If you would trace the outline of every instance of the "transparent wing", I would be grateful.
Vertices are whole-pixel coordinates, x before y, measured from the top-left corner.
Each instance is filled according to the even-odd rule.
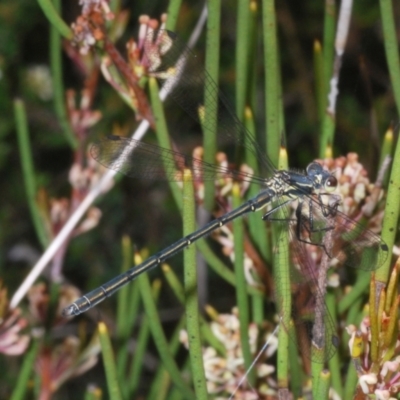
[[[165,88],[172,89],[170,96],[182,109],[196,121],[200,123],[203,129],[213,132],[217,130],[219,138],[230,139],[254,153],[266,169],[269,175],[275,171],[274,166],[265,153],[237,117],[228,101],[218,88],[216,83],[205,69],[198,68],[198,62],[195,55],[175,33],[165,30],[150,34],[144,44],[144,55],[147,59],[147,64],[150,74],[156,77]],[[205,103],[213,112],[209,115],[205,115],[202,107]],[[194,66],[195,68],[185,72],[186,66]]]
[[[181,171],[185,168],[190,168],[193,173],[193,179],[200,178],[203,180],[214,180],[220,177],[230,177],[238,180],[262,183],[263,179],[255,177],[250,173],[235,171],[221,165],[210,164],[202,160],[154,145],[132,139],[109,135],[102,139],[95,141],[90,148],[90,153],[93,158],[101,164],[108,168],[122,173],[130,177],[146,179],[165,179],[171,181],[182,181],[182,176]]]

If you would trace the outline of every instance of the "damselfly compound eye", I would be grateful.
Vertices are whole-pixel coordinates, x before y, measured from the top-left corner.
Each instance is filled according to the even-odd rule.
[[[325,190],[328,192],[333,192],[336,188],[338,183],[336,178],[334,176],[330,176],[325,182]]]

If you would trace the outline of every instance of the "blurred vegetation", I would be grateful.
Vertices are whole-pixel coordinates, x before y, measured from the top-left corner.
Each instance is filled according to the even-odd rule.
[[[39,237],[33,222],[26,191],[15,124],[13,100],[22,99],[26,110],[36,188],[45,203],[54,198],[70,198],[69,170],[76,154],[55,109],[50,57],[50,24],[37,3],[26,0],[0,0],[0,172],[2,187],[0,202],[0,275],[10,298],[45,249],[46,235]],[[63,276],[84,291],[97,287],[119,273],[123,259],[121,252],[121,237],[130,236],[134,249],[145,249],[151,255],[181,237],[181,217],[166,183],[124,179],[97,202],[102,214],[97,227],[70,241],[62,262]],[[333,156],[346,155],[349,151],[358,153],[360,161],[368,171],[373,182],[378,174],[383,135],[391,123],[397,128],[399,120],[386,60],[379,3],[369,0],[354,3],[349,34],[340,74]],[[314,41],[322,41],[324,26],[324,2],[300,2],[287,0],[276,4],[282,98],[285,119],[284,134],[291,167],[303,168],[319,154],[321,123],[316,100],[314,74]],[[124,132],[131,132],[137,124],[136,116],[104,79],[100,77],[93,100],[92,109],[101,111],[102,117],[78,146],[85,146],[92,140],[115,131],[117,126]],[[237,39],[236,24],[237,12],[236,1],[222,1],[220,36],[220,86],[233,105],[235,98],[235,47]],[[148,0],[123,3],[112,2],[113,9],[120,7],[130,12],[126,28],[116,45],[125,56],[124,45],[130,37],[137,37],[139,15],[146,14],[158,19],[168,6],[168,1]],[[251,95],[257,133],[265,130],[264,65],[261,40],[263,36],[260,11],[256,18],[256,35],[254,75],[261,76]],[[168,118],[169,130],[182,152],[188,154],[202,140],[190,120],[167,104],[165,112]],[[102,362],[85,374],[70,380],[51,399],[83,398],[89,382],[103,388],[104,398],[108,398]],[[86,329],[83,342],[87,343],[95,330],[97,320],[102,317],[114,327],[117,323],[115,316],[117,296],[99,306],[100,311],[92,313],[89,320],[55,330],[52,334],[60,341],[65,334]],[[153,292],[160,290],[158,309],[167,337],[177,339],[176,323],[182,311],[172,290],[164,286],[160,289],[152,288]],[[229,312],[236,303],[234,287],[217,279],[214,272],[210,272],[208,289],[204,291],[207,301],[221,313]],[[10,398],[25,356],[15,357],[0,355],[0,369],[5,372],[0,379],[0,399]],[[123,392],[125,399],[132,392],[147,394],[154,374],[161,383],[164,370],[155,373],[159,358],[154,341],[149,344],[143,356],[147,358],[144,378],[129,392]],[[175,30],[186,40],[201,11],[202,2],[190,0],[182,2]],[[65,51],[62,55],[62,78],[65,89],[76,89],[79,98],[84,81],[82,73]],[[73,22],[82,10],[77,2],[62,2],[62,17],[67,24]],[[146,317],[136,309],[131,317],[136,329],[150,329]],[[194,50],[203,64],[205,43],[203,35]],[[182,257],[175,257],[172,262],[175,271],[181,272]],[[400,21],[400,6],[394,1],[394,21]],[[30,398],[35,398],[35,380],[30,376],[29,385],[33,390]],[[180,349],[177,358],[185,361],[184,350]],[[25,301],[22,306],[29,320],[29,309]],[[162,276],[161,271],[153,271],[150,277]],[[47,282],[49,277],[44,272],[42,280]],[[132,288],[131,300],[137,296]],[[154,140],[155,134],[149,133],[150,140]],[[129,302],[125,312],[131,312]]]

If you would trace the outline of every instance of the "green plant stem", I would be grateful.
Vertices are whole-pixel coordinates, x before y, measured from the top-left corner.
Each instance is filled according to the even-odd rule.
[[[268,243],[268,238],[266,226],[259,213],[250,213],[248,216],[248,222],[250,235],[259,252],[267,262],[271,262],[271,254],[270,247]],[[264,319],[264,296],[261,294],[252,296],[252,312],[254,323],[261,324]],[[250,107],[245,107],[244,122],[249,136],[255,141],[257,140],[256,136],[254,119]],[[245,158],[246,162],[252,169],[255,175],[258,175],[259,171],[258,166],[258,160],[257,160],[254,152],[249,151],[246,146],[245,152],[246,152]],[[247,199],[253,198],[258,195],[260,187],[254,181],[250,185],[248,192]]]
[[[76,149],[78,146],[78,142],[71,127],[66,111],[65,96],[65,91],[63,82],[62,59],[62,49],[60,33],[58,29],[53,25],[50,26],[50,59],[54,96],[54,108],[63,132],[72,149]],[[59,13],[61,8],[60,5],[60,0],[53,0],[53,4],[57,12]]]
[[[196,397],[191,389],[183,379],[174,359],[163,331],[161,323],[155,303],[151,293],[151,289],[149,279],[147,274],[141,274],[137,279],[140,289],[141,295],[148,320],[149,320],[150,328],[154,341],[164,366],[169,373],[174,384],[177,385],[183,395],[190,400]]]
[[[257,142],[255,122],[253,113],[250,107],[246,106],[244,113],[244,123],[247,130],[247,134],[245,139],[251,139],[255,142]],[[259,161],[254,151],[249,151],[252,146],[252,142],[248,141],[246,143],[246,148],[244,149],[245,153],[245,161],[248,166],[252,169],[255,175],[259,175],[259,170],[258,163]],[[250,187],[254,187],[255,183],[252,183]],[[257,185],[258,190],[260,185]]]
[[[345,326],[352,324],[358,326],[362,320],[364,316],[362,312],[361,312],[364,301],[365,300],[361,297],[357,298],[349,308],[348,311],[346,318]],[[348,334],[345,330],[342,335],[346,336],[346,340],[348,338]],[[342,343],[346,342],[343,338]]]
[[[289,340],[289,351],[290,373],[291,378],[290,381],[290,387],[294,398],[298,399],[302,397],[303,389],[303,378],[304,372],[299,363],[298,348],[298,344],[293,340]],[[295,326],[292,326],[293,331]],[[293,332],[294,336],[295,338],[295,332]]]
[[[110,8],[114,14],[120,13],[121,9],[121,0],[110,0],[109,4]]]
[[[394,12],[391,0],[381,0],[379,1],[381,12],[381,16],[383,32],[386,57],[393,91],[397,109],[398,115],[400,115],[400,62],[398,50],[398,41],[394,19]]]
[[[321,388],[320,386],[321,382],[321,376],[323,372],[323,364],[315,362],[312,359],[311,366],[312,386],[312,390],[313,398],[320,398]],[[312,347],[311,351],[314,351],[312,357],[319,357],[321,353],[320,349],[316,349],[316,351],[315,352],[315,347]]]
[[[253,295],[251,298],[251,314],[253,317],[253,322],[257,324],[259,326],[261,326],[265,320],[264,307],[264,297],[260,295]]]
[[[250,46],[252,46],[250,33],[250,5],[248,0],[239,0],[237,10],[236,59],[236,82],[235,86],[236,92],[236,114],[240,120],[243,120],[247,94],[247,87],[249,66],[252,60],[249,58]]]
[[[207,343],[211,346],[220,354],[226,356],[226,349],[222,343],[216,338],[207,322],[202,315],[199,315],[200,323],[200,329],[201,335]],[[183,306],[185,304],[185,300],[184,289],[181,283],[174,272],[167,264],[163,264],[162,269],[167,281],[178,300]]]
[[[122,338],[126,338],[129,334],[130,327],[128,321],[127,317],[130,313],[128,311],[132,304],[128,304],[129,292],[132,285],[127,285],[121,289],[117,295],[118,300],[117,303],[117,322],[116,320],[118,336]],[[122,244],[122,260],[121,273],[126,271],[130,268],[132,259],[132,244],[128,236],[123,236],[121,246]]]
[[[322,158],[330,157],[329,152],[331,147],[333,143],[334,133],[336,124],[335,117],[329,113],[325,112],[323,121],[322,122],[321,136],[319,157]]]
[[[133,281],[132,283],[122,288],[117,294],[117,326],[116,330],[118,339],[120,344],[117,355],[117,365],[118,375],[122,381],[125,376],[126,366],[128,361],[129,349],[129,341],[133,326],[138,316],[140,301],[140,295],[138,285],[136,281]],[[122,248],[123,258],[121,272],[125,271],[131,267],[132,253],[132,245],[128,237],[126,235],[122,241]],[[124,397],[126,397],[125,391],[128,386],[124,385]]]
[[[324,21],[323,44],[322,48],[323,52],[323,65],[324,63],[323,71],[324,85],[323,89],[324,105],[324,113],[327,105],[327,96],[329,89],[329,83],[332,75],[333,65],[335,50],[334,46],[336,25],[336,4],[334,0],[325,0]]]
[[[249,331],[249,326],[250,322],[249,315],[249,302],[247,294],[247,283],[244,271],[244,234],[243,219],[237,217],[233,222],[234,248],[234,268],[236,280],[236,285],[235,283],[237,303],[239,312],[240,332],[240,339],[244,361],[244,367],[246,371],[249,371],[247,378],[251,386],[255,385],[256,379],[255,368],[250,369],[253,359],[250,348]],[[233,208],[239,207],[241,203],[240,189],[237,183],[235,183],[232,190],[233,204]]]
[[[384,137],[381,149],[380,159],[379,164],[379,168],[382,168],[383,164],[387,158],[388,157],[392,157],[392,155],[394,148],[394,141],[393,128],[391,125],[387,130]],[[384,176],[382,180],[382,187],[387,188],[388,183],[389,171],[389,167],[385,172]]]
[[[36,189],[35,174],[32,157],[32,151],[30,143],[26,112],[24,104],[22,100],[16,99],[14,102],[14,115],[18,139],[19,149],[23,175],[24,184],[30,211],[35,230],[43,248],[46,248],[49,242],[49,238],[45,229],[36,200]]]
[[[169,3],[167,13],[166,29],[169,30],[174,31],[175,29],[177,20],[179,15],[179,11],[181,6],[182,0],[171,0]]]
[[[348,310],[351,306],[360,296],[364,295],[369,285],[371,277],[371,274],[364,271],[360,271],[357,275],[357,279],[355,284],[349,293],[342,297],[338,304],[338,313],[340,314]]]
[[[128,383],[126,386],[127,394],[126,398],[133,398],[133,394],[138,387],[140,382],[141,372],[143,365],[144,358],[146,353],[150,335],[150,331],[148,318],[144,316],[141,322],[136,346],[130,369]],[[152,285],[152,294],[156,302],[158,300],[161,288],[161,280],[155,279]]]
[[[98,322],[98,330],[104,363],[105,370],[109,397],[112,400],[122,400],[121,391],[119,385],[115,360],[113,352],[110,338],[108,332],[107,326],[102,322]]]
[[[183,399],[182,393],[178,391],[176,387],[172,387],[170,392],[168,395],[167,400],[179,400]],[[184,370],[182,371],[186,371],[186,374],[189,374],[190,362],[189,357],[185,362],[182,369]],[[157,397],[155,400],[159,400]]]
[[[170,136],[168,130],[166,120],[162,103],[159,96],[159,92],[157,80],[154,78],[149,78],[150,99],[155,120],[156,128],[157,139],[160,146],[167,149],[171,150]],[[183,209],[182,208],[182,197],[180,189],[175,181],[169,181],[169,185],[175,201],[179,210]],[[166,171],[170,168],[170,167],[164,159]]]
[[[331,374],[331,380],[333,388],[340,398],[342,398],[343,385],[341,379],[341,368],[338,350],[329,361],[328,366],[329,364],[329,370]],[[338,316],[336,310],[336,301],[334,293],[328,290],[325,297],[328,311],[331,316],[333,321],[338,321]]]
[[[167,400],[181,400],[182,398],[181,394],[176,388],[172,388],[170,393],[169,394],[167,398]]]
[[[36,338],[32,338],[29,350],[24,356],[22,365],[19,372],[17,381],[15,387],[11,396],[10,400],[21,400],[27,398],[26,393],[29,387],[28,383],[31,376],[33,372],[34,365],[40,346],[41,340]]]
[[[382,318],[378,316],[379,312],[379,304],[383,299],[382,297],[378,298],[377,295],[377,282],[374,274],[371,280],[369,298],[369,308],[370,330],[371,340],[370,353],[370,357],[371,361],[375,364],[378,362],[380,342],[379,338],[380,334],[378,325],[378,321]]]
[[[276,15],[275,11],[274,0],[262,0],[262,7],[263,11],[264,53],[265,85],[266,111],[266,153],[274,165],[278,165],[279,150],[280,146],[279,115],[280,105],[279,107],[280,98],[278,97],[280,92],[279,85],[280,87],[278,68],[278,46],[276,30]]]
[[[271,262],[271,249],[268,243],[268,239],[266,227],[266,223],[262,219],[259,213],[252,213],[248,215],[249,230],[250,234],[259,252],[267,262]],[[248,132],[254,140],[256,140],[255,125],[253,115],[250,108],[246,106],[245,117],[245,125]],[[258,175],[259,171],[257,163],[258,163],[254,153],[246,150],[246,162],[253,170],[255,175]],[[252,198],[259,194],[260,186],[253,181],[250,185],[248,192],[248,199]]]
[[[390,126],[385,133],[381,149],[381,150],[379,165],[380,168],[387,157],[391,157],[394,149],[393,150],[394,144],[394,139],[393,128],[394,127]]]
[[[320,42],[316,40],[314,43],[314,65],[315,85],[316,103],[317,103],[319,123],[323,122],[326,106],[326,88],[324,76],[324,70],[323,55]]]
[[[345,379],[343,392],[344,396],[343,399],[352,399],[355,393],[355,390],[358,382],[358,378],[356,370],[353,364],[350,360],[350,364],[347,370],[346,379]]]
[[[395,240],[399,218],[400,190],[400,141],[398,141],[396,146],[394,158],[393,159],[388,188],[382,231],[382,238],[388,247],[388,256],[384,264],[376,272],[376,281],[386,284],[388,280],[390,272],[392,257],[392,251]]]
[[[330,381],[331,375],[329,370],[322,370],[319,376],[319,381],[320,383],[318,387],[318,392],[317,392],[315,397],[313,398],[320,400],[327,400],[329,399],[329,395]]]
[[[214,82],[218,83],[219,79],[220,31],[221,7],[221,0],[207,0],[208,12],[206,44],[205,67]],[[207,121],[208,130],[203,130],[204,161],[214,165],[217,148],[217,116],[218,111],[215,105],[215,99],[207,93],[209,89],[206,84],[204,91],[204,103],[205,117]],[[209,211],[213,210],[215,192],[214,183],[211,179],[204,182],[204,208]]]
[[[258,70],[259,71],[258,61],[259,53],[258,43],[259,35],[259,12],[260,6],[258,1],[251,0],[249,5],[250,9],[250,15],[249,40],[248,40],[250,48],[249,58],[249,62],[248,87],[249,85],[248,94],[248,99],[246,104],[253,112],[257,112],[261,111],[259,108],[258,88],[260,86]]]
[[[392,270],[391,274],[386,290],[386,300],[384,306],[384,310],[386,315],[390,315],[389,313],[393,303],[398,294],[397,287],[398,287],[399,277],[399,260],[397,260],[395,265]]]
[[[328,103],[328,96],[330,85],[329,85],[332,77],[335,53],[335,47],[334,45],[335,41],[336,19],[336,5],[334,1],[330,0],[325,0],[324,26],[323,43],[323,62],[324,82],[322,95],[324,100],[324,111],[322,115],[321,126],[321,134],[319,155],[321,158],[325,158],[328,146],[332,145],[335,127],[335,122],[334,117],[326,111]]]
[[[289,337],[288,333],[289,329],[294,329],[291,319],[291,312],[292,308],[291,299],[290,267],[289,262],[289,247],[288,236],[286,233],[286,227],[276,222],[273,226],[273,242],[277,244],[274,254],[274,272],[276,299],[276,303],[280,317],[281,316],[279,333],[278,334],[278,359],[277,372],[278,388],[285,389],[289,387],[289,355],[288,351],[289,343]],[[281,150],[279,158],[279,169],[286,169],[288,164],[286,151]],[[284,219],[283,210],[276,211],[277,219]]]
[[[166,398],[169,390],[171,380],[170,376],[168,372],[162,364],[160,364],[153,380],[149,394],[147,398],[149,400],[162,400]],[[186,319],[182,316],[175,328],[170,340],[169,345],[170,350],[172,355],[176,354],[181,346],[180,337],[181,330],[184,329]],[[182,392],[178,392],[179,394]]]
[[[185,299],[185,305],[186,325],[188,337],[189,352],[193,383],[196,395],[196,399],[208,399],[208,394],[206,384],[200,332],[200,323],[197,279],[196,256],[196,246],[190,246],[184,250],[184,277]],[[196,230],[195,215],[195,200],[194,189],[190,170],[185,170],[183,184],[183,236],[187,236]]]
[[[174,294],[182,305],[184,305],[185,301],[185,294],[184,289],[176,274],[174,272],[170,267],[170,266],[166,264],[162,264],[161,267],[165,277],[168,283]]]
[[[70,27],[62,20],[53,4],[50,0],[38,0],[39,5],[47,18],[50,22],[59,32],[62,36],[68,40],[72,40],[74,35]]]

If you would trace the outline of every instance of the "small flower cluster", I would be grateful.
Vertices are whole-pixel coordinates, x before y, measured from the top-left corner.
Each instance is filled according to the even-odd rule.
[[[0,281],[0,353],[7,355],[19,355],[24,353],[28,346],[31,338],[26,334],[21,332],[27,327],[28,323],[26,319],[22,317],[20,308],[10,309],[9,304],[7,290]]]
[[[71,90],[67,90],[67,109],[69,120],[74,131],[78,135],[87,132],[87,130],[94,126],[101,118],[102,116],[101,112],[97,110],[92,110],[92,106],[94,94],[93,93],[94,89],[92,89],[89,85],[81,91],[81,97],[80,102],[78,106],[76,104],[76,95],[75,91]]]
[[[240,325],[237,309],[233,309],[231,314],[224,314],[214,315],[214,319],[211,323],[211,329],[217,339],[222,343],[226,350],[226,356],[219,355],[213,347],[207,347],[203,349],[203,359],[207,384],[208,393],[221,396],[235,393],[233,398],[238,399],[256,400],[264,396],[272,396],[276,395],[277,384],[272,375],[276,369],[271,365],[264,361],[269,358],[276,352],[277,346],[277,338],[269,333],[263,336],[259,329],[256,324],[249,324],[249,337],[252,354],[256,357],[260,340],[262,336],[261,342],[269,341],[269,344],[265,351],[252,368],[255,368],[257,376],[260,379],[258,388],[251,388],[247,385],[243,357],[240,340]],[[180,341],[188,348],[188,340],[186,331],[181,331]],[[216,399],[222,399],[227,397],[216,397]],[[214,310],[212,314],[217,314]]]
[[[79,148],[75,153],[75,162],[73,163],[69,172],[69,180],[73,190],[70,198],[51,199],[48,203],[49,225],[50,235],[55,236],[68,220],[71,214],[77,206],[84,198],[90,189],[95,186],[100,179],[105,169],[88,154],[85,158],[85,153],[83,148]],[[87,138],[89,129],[93,127],[101,118],[101,112],[92,109],[93,100],[95,92],[94,84],[93,80],[88,79],[82,91],[79,105],[76,104],[76,93],[72,90],[67,91],[67,109],[70,125],[75,135],[79,141],[83,141]],[[91,207],[87,213],[86,217],[74,231],[75,236],[96,227],[101,217],[101,211],[96,207]],[[102,189],[105,191],[109,190],[112,186],[112,183],[107,187]]]
[[[87,54],[92,47],[99,41],[104,40],[105,22],[114,18],[114,16],[109,7],[109,4],[107,0],[80,0],[80,4],[82,5],[82,14],[77,18],[76,22],[71,25],[74,33],[74,38],[73,42],[79,46],[81,54]]]
[[[359,385],[357,390],[364,395],[375,395],[376,400],[391,400],[397,398],[400,391],[400,341],[398,311],[400,303],[400,296],[396,294],[400,264],[400,260],[398,260],[392,272],[387,289],[382,289],[378,304],[375,304],[376,283],[374,277],[371,286],[372,295],[370,304],[369,315],[364,317],[358,329],[353,325],[347,326],[347,331],[350,335],[349,346],[353,362],[359,378]]]
[[[167,18],[167,14],[162,14],[161,19],[161,25],[157,20],[149,18],[146,14],[139,17],[139,25],[140,23],[138,38],[137,42],[131,38],[127,44],[128,61],[131,68],[138,77],[140,77],[150,73],[151,71],[155,71],[162,63],[162,56],[169,50],[172,45],[172,40],[168,38],[165,32],[165,25]],[[155,38],[155,32],[158,30],[157,36]]]
[[[50,296],[44,283],[38,283],[31,288],[28,294],[29,306],[29,313],[31,325],[37,327],[32,330],[32,335],[41,343],[35,363],[35,371],[38,376],[44,377],[41,381],[40,393],[43,398],[49,397],[67,380],[71,378],[82,374],[93,367],[97,362],[100,349],[97,335],[94,335],[89,341],[84,337],[69,336],[63,335],[63,340],[50,339],[44,340],[45,334],[43,326],[51,322],[52,329],[56,331],[62,328],[67,321],[61,317],[61,312],[65,306],[70,304],[79,294],[76,288],[70,285],[64,284],[59,286],[59,295],[56,308],[51,307]]]
[[[368,174],[363,165],[359,163],[357,153],[349,153],[346,157],[342,156],[335,159],[329,158],[320,161],[325,168],[332,172],[338,181],[337,189],[335,193],[341,195],[341,202],[338,208],[346,215],[353,219],[358,220],[363,216],[368,217],[368,229],[376,232],[381,228],[383,213],[383,209],[376,210],[378,203],[382,198],[384,193],[380,181],[375,184],[369,181]]]
[[[46,200],[47,204],[42,206],[48,208],[45,213],[49,216],[48,224],[51,237],[55,236],[62,228],[69,218],[71,214],[85,196],[89,189],[95,185],[102,175],[103,168],[88,156],[89,164],[85,169],[78,163],[74,163],[71,168],[69,174],[70,182],[73,188],[71,199],[63,198]],[[76,236],[84,233],[96,227],[101,217],[101,212],[97,207],[93,206],[89,208],[85,217],[81,222],[74,230],[73,235]],[[113,185],[112,181],[107,188],[103,188],[104,192]]]
[[[31,340],[37,341],[39,345],[34,366],[36,375],[41,377],[41,383],[38,398],[48,398],[69,378],[80,375],[91,368],[97,363],[98,355],[100,348],[96,335],[86,344],[87,340],[71,336],[64,337],[62,343],[52,343],[48,336],[44,341],[45,333],[44,326],[50,323],[55,331],[67,321],[61,317],[61,310],[79,294],[71,285],[62,285],[56,309],[52,310],[50,306],[50,297],[44,284],[39,282],[31,288],[28,295],[29,307],[29,320],[23,317],[20,308],[10,309],[7,296],[7,290],[0,285],[0,353],[10,356],[19,355],[25,353]],[[23,333],[29,326],[29,333]]]
[[[143,117],[154,125],[154,121],[146,95],[142,88],[142,78],[154,75],[150,73],[153,64],[160,60],[162,48],[159,41],[166,36],[160,33],[165,31],[161,30],[154,41],[154,35],[159,25],[158,21],[142,15],[139,19],[140,26],[138,40],[131,39],[126,43],[128,63],[126,62],[110,40],[104,36],[104,44],[105,54],[102,58],[101,69],[104,77],[111,86],[124,98],[132,102],[132,106],[137,112],[139,117]],[[108,68],[113,64],[123,78],[123,80],[116,76],[115,71]],[[161,29],[164,27],[167,16],[164,13],[161,18]]]
[[[100,350],[100,346],[96,335],[86,347],[82,348],[82,341],[76,337],[68,336],[60,344],[49,347],[43,346],[37,357],[35,365],[35,370],[38,376],[42,377],[41,387],[40,392],[43,398],[48,398],[67,380],[71,378],[82,374],[93,367],[98,362],[98,354]]]

